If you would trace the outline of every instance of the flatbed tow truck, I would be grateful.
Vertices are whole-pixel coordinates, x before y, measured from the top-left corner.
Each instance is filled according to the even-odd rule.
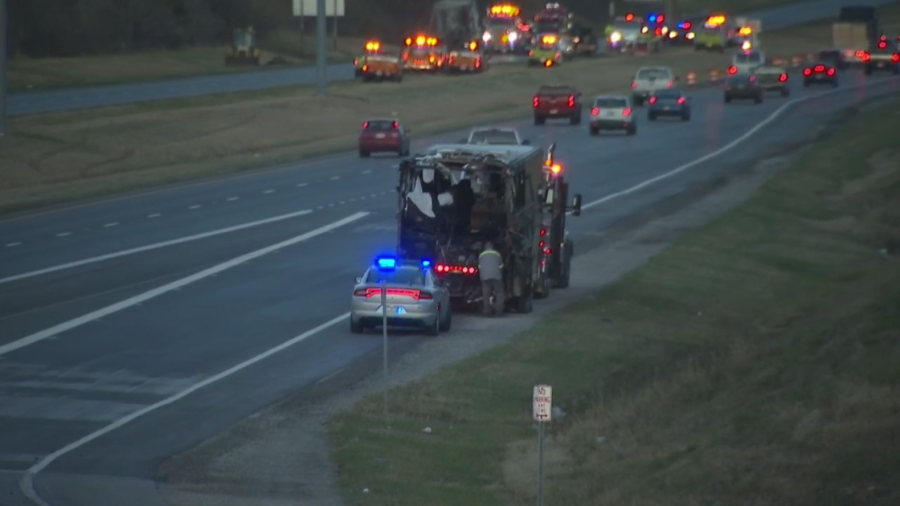
[[[552,287],[568,287],[574,247],[565,230],[567,214],[580,215],[581,195],[575,195],[571,206],[567,206],[568,186],[563,177],[561,166],[553,160],[554,143],[545,156],[540,148],[526,145],[495,145],[439,144],[430,147],[420,154],[405,160],[399,166],[398,254],[400,258],[426,258],[431,261],[439,278],[448,288],[455,305],[472,307],[483,302],[477,258],[488,240],[504,258],[504,292],[507,308],[522,313],[532,312],[533,299],[548,297]]]

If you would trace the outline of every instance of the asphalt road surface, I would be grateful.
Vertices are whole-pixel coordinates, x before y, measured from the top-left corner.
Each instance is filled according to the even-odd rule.
[[[0,222],[0,504],[22,505],[18,483],[22,472],[48,455],[141,410],[151,409],[134,421],[63,453],[35,478],[35,489],[54,506],[120,506],[116,499],[99,499],[97,484],[109,476],[150,479],[160,460],[189,448],[270,403],[347,366],[380,348],[381,339],[350,334],[345,318],[352,283],[376,254],[392,250],[395,238],[396,184],[395,157],[362,159],[346,153],[330,159]],[[570,223],[576,244],[583,244],[610,225],[741,163],[750,163],[767,151],[782,148],[814,132],[833,111],[869,97],[898,92],[900,81],[883,77],[866,78],[856,73],[845,76],[841,91],[796,88],[791,98],[821,97],[797,104],[763,127],[756,127],[789,100],[772,96],[761,105],[747,103],[723,104],[721,90],[693,91],[693,120],[648,122],[642,109],[637,137],[614,134],[590,137],[585,127],[552,122],[539,128],[526,121],[510,122],[535,144],[555,141],[574,191],[584,194],[585,214]],[[148,408],[299,335],[295,345],[173,403]],[[730,146],[729,151],[632,192],[637,185]],[[414,142],[414,148],[464,137],[464,131]],[[339,322],[313,334],[304,334],[336,318]],[[423,339],[419,336],[396,336],[400,344]],[[129,505],[160,504],[149,499],[145,504],[130,496]]]
[[[314,67],[269,70],[151,82],[61,89],[49,91],[36,91],[10,94],[8,105],[9,114],[15,116],[67,110],[81,109],[213,94],[312,84],[316,82],[317,75]],[[748,17],[761,19],[763,30],[775,30],[836,16],[840,6],[850,3],[849,0],[812,0],[747,14]],[[327,68],[328,81],[341,81],[353,79],[352,65],[347,64],[332,64]],[[897,2],[895,0],[866,0],[866,5],[878,6]]]

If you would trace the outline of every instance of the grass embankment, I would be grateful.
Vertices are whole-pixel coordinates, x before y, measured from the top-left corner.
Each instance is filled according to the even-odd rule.
[[[380,416],[380,397],[366,400],[331,423],[341,479],[349,504],[432,505],[532,504],[536,478],[536,442],[530,414],[532,385],[544,383],[554,386],[554,402],[568,413],[550,425],[546,461],[548,504],[727,505],[900,505],[900,205],[900,152],[895,133],[900,127],[900,103],[895,102],[853,120],[828,141],[803,154],[792,168],[766,183],[749,202],[672,245],[642,268],[577,305],[552,316],[515,341],[391,392],[392,418]]]
[[[302,40],[297,33],[284,31],[275,33],[260,43],[261,52],[260,67],[226,67],[224,63],[229,46],[204,46],[164,51],[151,51],[121,54],[63,58],[12,58],[9,63],[9,85],[12,92],[48,90],[60,88],[156,81],[160,80],[282,68],[288,66],[309,65],[315,61],[315,36],[307,34]],[[349,62],[360,50],[364,41],[354,38],[339,38],[335,48],[329,37],[329,60],[333,63]],[[278,57],[282,63],[270,66],[266,64]]]

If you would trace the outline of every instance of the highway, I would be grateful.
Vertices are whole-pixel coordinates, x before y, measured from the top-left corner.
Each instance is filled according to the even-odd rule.
[[[9,114],[15,116],[100,107],[178,98],[185,98],[213,94],[312,84],[316,83],[316,69],[312,67],[301,67],[188,78],[162,81],[14,93],[9,96],[8,105]],[[763,30],[775,30],[836,16],[841,5],[848,4],[850,0],[810,0],[763,11],[742,14],[762,21]],[[332,64],[327,69],[328,80],[333,82],[353,79],[352,67],[348,64]],[[877,6],[895,3],[897,0],[866,0],[867,5]]]
[[[392,249],[395,240],[396,184],[395,157],[360,159],[348,152],[328,159],[0,222],[0,504],[24,505],[18,483],[22,472],[53,454],[53,461],[35,477],[35,490],[53,506],[118,506],[119,499],[101,498],[96,485],[111,476],[151,480],[160,460],[189,448],[274,401],[315,382],[380,349],[380,338],[351,335],[345,318],[351,284],[375,254]],[[845,75],[843,90],[795,88],[791,99],[820,96],[798,104],[760,128],[756,126],[783,107],[787,99],[772,97],[761,105],[739,103],[726,106],[718,89],[693,91],[693,121],[647,122],[642,111],[638,135],[589,137],[585,125],[550,124],[538,128],[526,120],[510,122],[535,144],[556,141],[574,190],[584,195],[586,213],[570,223],[578,254],[583,254],[593,238],[616,222],[695,185],[809,137],[833,111],[861,100],[899,91],[899,80]],[[293,339],[293,345],[220,378],[215,375]],[[464,131],[416,141],[413,149],[462,137]],[[412,349],[422,336],[395,336],[396,347]],[[672,176],[635,191],[634,186],[665,174]],[[128,504],[162,504],[149,496]],[[111,429],[109,425],[137,415],[130,423]],[[719,157],[688,165],[726,148]],[[75,442],[94,433],[85,444]],[[461,326],[468,319],[457,314]]]

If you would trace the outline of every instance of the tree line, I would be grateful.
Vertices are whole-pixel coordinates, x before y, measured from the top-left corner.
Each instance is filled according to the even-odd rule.
[[[252,25],[258,31],[259,41],[280,30],[300,30],[299,21],[292,16],[292,0],[9,0],[10,54],[36,58],[121,53],[158,49],[175,49],[197,45],[229,43],[234,28]],[[434,0],[345,0],[346,17],[339,19],[339,30],[343,35],[361,37],[381,37],[428,28]],[[601,0],[572,0],[562,3],[580,14],[591,17],[602,16],[609,3]],[[517,2],[526,12],[532,12],[547,2],[540,0],[526,0]],[[314,29],[316,20],[308,18],[305,23],[306,31]],[[483,13],[489,1],[479,0],[479,7]]]

